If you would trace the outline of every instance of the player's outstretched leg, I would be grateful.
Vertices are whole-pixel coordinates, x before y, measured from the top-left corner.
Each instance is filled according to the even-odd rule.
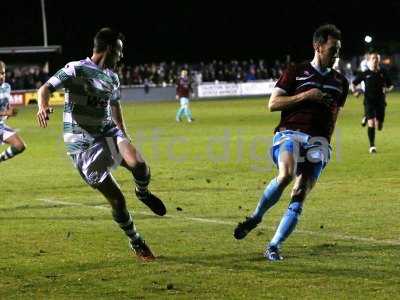
[[[132,168],[132,173],[134,178],[135,186],[135,193],[138,199],[151,209],[156,215],[162,216],[166,214],[166,208],[162,201],[156,196],[149,191],[148,187],[150,180],[151,176],[149,167],[147,166],[145,162],[139,162]]]
[[[293,146],[293,141],[289,141],[281,144],[282,150],[279,150],[278,158],[278,165],[279,173],[278,177],[272,179],[265,189],[263,194],[259,201],[255,210],[251,216],[247,217],[245,221],[238,224],[234,231],[234,237],[237,239],[242,239],[261,222],[263,216],[271,207],[277,203],[281,196],[283,191],[292,180],[296,169],[296,159],[294,153],[286,150],[286,146]],[[287,147],[292,149],[295,147]]]
[[[121,165],[123,166],[132,172],[133,177],[135,185],[135,193],[138,199],[151,209],[156,215],[162,216],[166,214],[166,208],[162,201],[155,195],[150,192],[148,188],[150,181],[151,176],[149,168],[137,149],[133,145],[127,141],[123,141],[118,144],[118,147],[123,159]]]
[[[25,144],[21,138],[15,133],[13,135],[3,141],[11,146],[9,146],[9,147],[0,154],[0,162],[2,162],[12,158],[19,154],[21,154],[26,148]],[[3,131],[5,131],[9,128],[4,128]]]
[[[261,221],[263,216],[269,208],[270,209],[280,199],[282,192],[286,186],[278,182],[277,178],[274,178],[266,187],[260,199],[256,208],[250,217],[246,217],[245,221],[239,223],[234,231],[234,237],[237,239],[242,239],[246,237],[248,233],[256,227]]]
[[[139,234],[133,222],[132,216],[127,209],[125,199],[118,185],[110,174],[100,185],[96,187],[99,191],[103,194],[110,204],[112,208],[112,215],[114,220],[124,232],[128,238],[130,247],[134,252],[138,258],[144,261],[150,261],[155,259],[155,258],[149,247],[146,244],[143,239]]]

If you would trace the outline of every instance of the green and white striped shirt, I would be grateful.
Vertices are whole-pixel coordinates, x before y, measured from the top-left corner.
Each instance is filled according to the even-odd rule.
[[[111,105],[115,104],[120,100],[119,83],[118,77],[114,72],[109,69],[102,69],[92,62],[90,58],[69,63],[49,79],[47,83],[52,91],[65,87],[65,97],[63,121],[64,121],[64,140],[69,154],[74,154],[85,150],[91,146],[95,138],[102,136],[108,131],[116,126],[112,119],[111,112]]]
[[[5,82],[2,82],[4,83],[0,85],[0,111],[6,111],[9,107],[9,101],[11,97],[11,88],[9,84]],[[7,118],[6,116],[0,116],[0,124],[3,124],[4,122]]]

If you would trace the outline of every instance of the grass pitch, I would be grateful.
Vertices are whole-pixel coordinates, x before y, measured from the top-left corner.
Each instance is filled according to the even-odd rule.
[[[121,168],[114,173],[126,195],[130,208],[134,209],[135,223],[159,259],[153,263],[141,263],[131,254],[125,236],[113,222],[106,202],[99,193],[85,185],[67,157],[62,140],[62,109],[57,107],[47,129],[39,129],[35,122],[35,108],[22,109],[17,118],[10,119],[7,124],[18,129],[28,145],[26,152],[14,159],[0,164],[1,180],[0,223],[0,299],[397,299],[400,291],[400,226],[400,173],[399,168],[400,94],[390,94],[388,101],[387,116],[383,132],[377,132],[377,155],[369,155],[366,129],[360,126],[362,111],[361,100],[350,97],[339,119],[333,141],[333,157],[307,201],[296,232],[285,243],[283,250],[284,261],[275,263],[266,262],[262,254],[288,204],[290,188],[285,192],[281,200],[265,217],[262,224],[243,241],[235,241],[232,235],[235,224],[251,212],[264,188],[276,172],[269,160],[267,152],[280,113],[266,113],[266,101],[262,99],[211,101],[192,101],[192,109],[196,122],[175,123],[176,102],[123,105],[126,123],[133,138],[152,168],[152,190],[164,200],[168,209],[167,217],[156,217],[134,197],[130,175]]]

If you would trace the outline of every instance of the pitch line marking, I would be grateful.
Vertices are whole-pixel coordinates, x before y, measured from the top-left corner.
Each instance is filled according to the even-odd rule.
[[[400,240],[378,240],[374,238],[368,237],[363,237],[330,233],[323,233],[307,230],[296,230],[296,233],[308,235],[315,236],[327,237],[342,240],[352,240],[362,242],[367,242],[376,244],[381,245],[400,245]],[[183,216],[167,214],[168,215],[163,216],[169,218],[182,219],[202,223],[209,223],[234,226],[238,223],[234,222],[220,220],[204,218]],[[53,204],[58,204],[68,206],[79,206],[88,208],[92,208],[109,211],[111,208],[99,205],[92,206],[85,204],[65,201],[61,201],[52,199],[44,198],[40,198],[39,201],[48,203]],[[154,214],[146,212],[135,211],[134,213],[139,215],[154,216]],[[275,230],[275,227],[269,226],[264,226],[262,225],[257,228]]]

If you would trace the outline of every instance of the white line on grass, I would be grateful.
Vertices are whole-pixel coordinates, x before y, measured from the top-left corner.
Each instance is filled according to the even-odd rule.
[[[42,198],[37,200],[45,202],[52,204],[57,204],[69,206],[80,206],[88,208],[93,208],[110,211],[110,208],[105,206],[99,205],[94,206],[81,203],[69,202],[61,201],[50,199],[44,199]],[[205,223],[212,223],[226,225],[234,225],[236,224],[232,222],[219,220],[202,218],[181,216],[168,214],[164,217],[174,218],[178,218]],[[145,215],[154,216],[154,213],[144,212],[140,212],[136,210],[135,209],[135,214],[141,215]]]
[[[342,240],[352,240],[362,242],[367,242],[380,245],[400,245],[400,240],[378,240],[374,238],[370,237],[363,237],[330,233],[325,233],[306,230],[296,230],[296,234],[297,233],[314,236],[319,236]],[[202,223],[209,223],[225,225],[229,225],[233,226],[238,223],[233,222],[220,220],[185,216],[167,214],[165,217],[187,220]],[[51,199],[45,198],[41,198],[37,201],[40,201],[52,204],[58,204],[68,206],[79,206],[89,208],[94,208],[109,211],[111,208],[100,205],[96,205],[94,206],[81,203],[69,202],[62,201]],[[135,211],[135,214],[142,215],[149,215],[154,216],[153,213]],[[275,228],[260,225],[259,228],[269,229],[274,230]]]

